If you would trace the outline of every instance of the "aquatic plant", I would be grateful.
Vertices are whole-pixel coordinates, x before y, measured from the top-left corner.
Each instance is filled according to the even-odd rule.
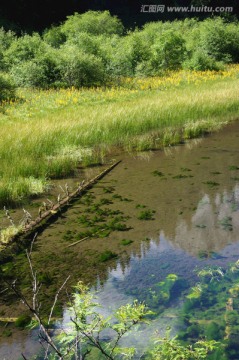
[[[209,186],[211,188],[213,188],[219,186],[220,184],[214,181],[208,180],[210,181],[203,182],[203,184],[205,184]]]
[[[133,244],[133,240],[127,239],[122,239],[121,242],[122,245],[126,246],[131,244],[132,242]]]
[[[154,210],[150,210],[149,209],[141,211],[137,218],[140,220],[154,220],[154,216],[155,212]]]
[[[99,259],[100,262],[105,262],[112,259],[117,257],[117,254],[109,250],[108,250],[104,251],[104,252],[100,254]]]

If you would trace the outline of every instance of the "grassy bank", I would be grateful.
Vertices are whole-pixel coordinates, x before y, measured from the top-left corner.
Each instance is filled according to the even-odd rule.
[[[145,150],[175,144],[185,139],[195,137],[218,128],[223,124],[238,117],[239,102],[238,98],[239,78],[239,66],[232,66],[226,71],[219,73],[209,71],[202,73],[180,71],[161,78],[131,80],[126,78],[120,82],[118,87],[103,89],[77,90],[73,88],[62,90],[19,90],[19,99],[15,102],[3,104],[0,116],[1,131],[0,146],[0,204],[8,206],[19,203],[30,195],[42,193],[47,186],[49,179],[62,177],[73,174],[79,164],[87,165],[103,161],[105,154],[110,152],[113,145],[129,150]]]

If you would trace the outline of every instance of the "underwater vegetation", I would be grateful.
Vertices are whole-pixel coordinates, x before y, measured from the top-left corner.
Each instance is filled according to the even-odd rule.
[[[216,340],[221,342],[222,346],[216,357],[208,357],[208,359],[239,359],[239,287],[238,283],[239,267],[239,260],[235,263],[230,265],[225,269],[218,267],[207,267],[197,271],[199,282],[191,288],[187,296],[180,314],[180,320],[183,324],[178,336],[179,339],[190,343],[196,339],[205,338],[208,340]]]

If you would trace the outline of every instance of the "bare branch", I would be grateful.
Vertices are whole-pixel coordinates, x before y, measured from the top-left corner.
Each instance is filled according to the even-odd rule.
[[[57,292],[55,296],[55,297],[50,313],[48,320],[48,326],[51,320],[53,311],[55,307],[59,294],[66,284],[70,277],[70,275],[69,275],[64,282]]]

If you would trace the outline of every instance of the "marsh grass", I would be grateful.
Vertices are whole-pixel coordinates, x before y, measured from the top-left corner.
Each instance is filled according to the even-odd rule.
[[[234,66],[224,72],[217,74],[212,72],[198,73],[194,72],[188,73],[178,72],[164,78],[143,79],[122,81],[123,87],[118,88],[81,90],[70,89],[42,91],[21,89],[18,95],[21,101],[5,104],[5,112],[0,114],[1,133],[0,142],[0,205],[19,204],[32,194],[38,194],[46,190],[47,183],[50,179],[74,175],[74,170],[81,165],[87,166],[102,163],[113,147],[120,147],[127,150],[144,150],[155,149],[179,143],[189,138],[196,137],[219,128],[237,117],[239,104],[238,93],[239,80],[238,76],[239,66]]]

